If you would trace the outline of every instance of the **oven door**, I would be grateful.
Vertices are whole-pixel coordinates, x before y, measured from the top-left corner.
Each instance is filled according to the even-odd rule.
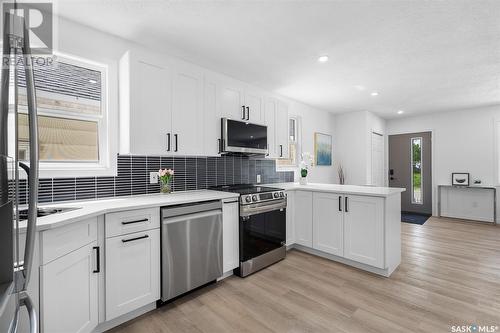
[[[240,217],[239,227],[240,233],[240,262],[244,262],[252,259],[271,251],[284,246],[286,241],[286,208],[280,208],[254,214],[246,214]]]

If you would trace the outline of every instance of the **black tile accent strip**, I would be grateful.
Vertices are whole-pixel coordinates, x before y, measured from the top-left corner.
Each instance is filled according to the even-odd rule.
[[[256,159],[239,156],[206,157],[162,156],[139,156],[119,155],[117,159],[118,165],[118,175],[114,177],[51,178],[39,179],[39,203],[45,203],[63,201],[97,199],[118,196],[126,196],[151,193],[159,193],[159,184],[149,184],[149,172],[156,172],[161,168],[174,169],[173,190],[178,191],[204,189],[218,185],[247,184],[256,183],[256,175],[261,174],[261,183],[293,182],[294,178],[294,171],[276,172],[275,160],[265,159]],[[26,204],[29,189],[26,180],[19,180],[19,204]]]

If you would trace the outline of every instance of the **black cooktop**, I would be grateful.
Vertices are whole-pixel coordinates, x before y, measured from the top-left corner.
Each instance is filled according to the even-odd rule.
[[[241,195],[246,195],[248,194],[261,193],[278,191],[282,191],[284,189],[262,186],[251,185],[245,184],[238,184],[236,185],[224,185],[212,187],[210,189],[214,190],[227,192],[238,193]]]

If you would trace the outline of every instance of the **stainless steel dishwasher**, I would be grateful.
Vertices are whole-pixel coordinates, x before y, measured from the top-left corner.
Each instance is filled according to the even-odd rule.
[[[161,301],[165,302],[196,288],[213,281],[222,276],[222,250],[222,201],[209,201],[206,202],[165,207],[161,210],[162,223],[161,227],[162,283]]]

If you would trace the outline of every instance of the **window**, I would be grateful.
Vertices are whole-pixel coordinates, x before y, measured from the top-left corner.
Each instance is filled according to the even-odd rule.
[[[109,168],[109,143],[107,103],[107,66],[90,61],[67,56],[57,55],[51,65],[33,65],[37,100],[38,119],[40,168],[42,172],[46,170],[85,170],[85,173]],[[20,67],[17,74],[18,86],[18,116],[19,160],[29,160],[29,138],[27,108],[26,87],[24,68]],[[77,173],[71,176],[81,175]]]
[[[298,132],[297,128],[298,123],[297,118],[289,118],[289,159],[277,159],[277,166],[282,167],[293,167],[297,166],[297,162],[298,140]]]
[[[423,204],[423,194],[422,187],[423,183],[422,164],[422,144],[423,140],[421,137],[411,138],[411,169],[412,191],[412,204]]]

